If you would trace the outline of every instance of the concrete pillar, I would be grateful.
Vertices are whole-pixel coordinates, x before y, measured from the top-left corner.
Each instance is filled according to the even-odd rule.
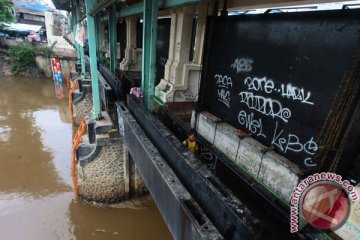
[[[120,64],[120,69],[124,71],[141,71],[142,56],[142,49],[140,49],[136,48],[137,36],[137,18],[135,17],[129,17],[125,19],[126,23],[126,41],[125,56],[121,63]]]
[[[103,57],[102,50],[103,46],[104,30],[104,26],[101,20],[101,16],[99,15],[97,15],[96,18],[96,28],[97,34],[96,38],[97,48],[97,53],[98,59],[101,63],[102,59],[102,55]]]
[[[123,147],[124,154],[123,154],[124,172],[124,181],[125,185],[124,188],[124,192],[125,198],[126,200],[130,198],[130,179],[131,175],[130,168],[130,154],[126,144],[124,142]]]
[[[75,90],[72,94],[72,98],[74,123],[74,127],[77,128],[80,124],[84,117],[89,115],[91,112],[93,107],[92,92],[91,84],[91,80],[89,79],[84,78],[84,79],[79,80],[79,86],[77,90]]]
[[[198,89],[201,73],[201,62],[205,33],[205,29],[207,13],[207,5],[196,7],[198,18],[198,24],[196,33],[194,59],[191,63],[189,59],[191,43],[193,18],[195,11],[194,6],[183,7],[172,12],[171,17],[171,25],[169,51],[168,61],[165,66],[165,70],[164,77],[155,89],[155,96],[163,102],[187,102],[194,101],[198,93]]]
[[[154,94],[154,87],[156,67],[156,53],[157,31],[158,5],[158,0],[144,0],[143,23],[142,49],[143,54],[142,59],[142,70],[141,85],[141,89],[143,93],[143,101],[148,110],[152,111],[154,106],[152,98]]]
[[[103,119],[95,121],[88,119],[87,126],[88,130],[77,150],[77,162],[76,167],[77,171],[78,197],[81,199],[91,203],[99,203],[105,206],[123,201],[135,197],[146,195],[148,191],[130,155],[127,147],[122,138],[118,133],[115,126],[109,116],[106,112],[102,112]]]
[[[129,184],[128,186],[129,188],[129,198],[144,196],[144,195],[148,194],[148,191],[144,181],[141,176],[137,166],[136,165],[132,158],[129,151],[128,155],[129,157],[128,165],[129,171],[129,177],[127,180]]]
[[[203,53],[205,36],[206,24],[208,7],[205,5],[200,5],[198,6],[197,7],[197,28],[195,40],[195,50],[193,60],[193,62],[198,64],[202,64],[202,57]]]
[[[171,17],[170,37],[169,44],[169,52],[168,59],[165,66],[164,75],[164,79],[170,79],[170,74],[171,66],[173,62],[174,56],[175,42],[176,38],[177,20],[178,15],[176,10],[172,10]]]
[[[116,5],[112,5],[109,9],[108,11],[109,17],[109,41],[110,61],[110,70],[114,75],[117,65],[117,30],[116,11]]]
[[[170,77],[168,80],[177,87],[181,88],[185,88],[186,84],[183,77],[183,71],[182,73],[183,64],[189,62],[189,58],[191,41],[193,17],[192,7],[185,7],[177,11],[176,32],[175,39],[175,43],[173,46],[173,62],[170,68]]]

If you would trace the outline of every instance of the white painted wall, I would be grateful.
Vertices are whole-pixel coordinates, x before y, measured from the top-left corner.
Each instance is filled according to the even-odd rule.
[[[55,46],[55,48],[60,49],[70,50],[74,50],[74,48],[61,36],[56,36],[52,35],[53,14],[54,13],[49,12],[45,12],[45,20],[46,30],[47,36],[48,46],[51,46],[55,41],[57,42]]]

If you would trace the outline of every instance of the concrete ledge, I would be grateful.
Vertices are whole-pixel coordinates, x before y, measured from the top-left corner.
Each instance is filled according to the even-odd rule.
[[[101,113],[102,118],[96,121],[95,124],[95,133],[98,134],[107,134],[111,131],[115,129],[117,129],[116,128],[108,113],[109,112],[103,111]]]
[[[287,159],[272,151],[271,151],[263,155],[259,174],[258,179],[265,183],[268,187],[285,199],[285,200],[290,201],[292,192],[293,194],[294,188],[298,183],[300,179],[299,175],[302,174],[301,170],[293,163]]]
[[[203,112],[198,114],[197,130],[199,134],[216,147],[220,151],[236,164],[241,166],[249,171],[252,175],[260,180],[264,183],[277,194],[289,202],[294,187],[298,184],[300,177],[305,173],[297,165],[273,151],[265,153],[266,147],[256,140],[250,137],[246,137],[240,140],[235,128],[226,123],[220,122],[221,120],[215,116],[207,112]]]
[[[174,238],[175,239],[224,239],[216,228],[211,222],[197,203],[183,185],[176,175],[163,158],[136,121],[122,104],[117,103],[118,118],[123,124],[123,132],[125,141],[134,160],[149,190]]]
[[[114,92],[117,89],[114,89],[114,91],[112,89],[100,72],[98,73],[99,77],[99,81],[98,79],[99,84],[99,88],[100,98],[106,110],[109,110],[114,108],[115,100]]]
[[[209,113],[205,112],[201,113],[200,112],[197,124],[197,130],[200,135],[203,136],[206,140],[212,144],[214,143],[217,122],[221,121],[220,120],[220,119]]]
[[[72,95],[73,103],[73,104],[77,104],[85,99],[86,95],[91,93],[92,90],[91,85],[91,79],[79,79],[78,84],[78,90],[75,90]]]
[[[263,227],[255,217],[251,214],[247,214],[242,209],[247,207],[242,203],[222,184],[218,181],[216,176],[197,158],[186,149],[181,143],[161,122],[161,121],[148,112],[144,111],[138,100],[134,96],[129,96],[128,101],[128,106],[132,114],[136,119],[138,124],[143,128],[147,135],[170,166],[194,198],[202,207],[209,218],[223,235],[227,239],[250,239],[261,231]]]

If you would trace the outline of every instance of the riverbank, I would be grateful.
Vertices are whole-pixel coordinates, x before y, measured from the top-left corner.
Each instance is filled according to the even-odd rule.
[[[37,78],[40,77],[45,77],[45,73],[36,66],[34,67],[29,67],[20,71],[16,74],[14,74],[11,70],[11,62],[10,57],[8,51],[8,49],[4,48],[0,48],[0,76],[10,76],[14,75],[25,76],[29,76]]]

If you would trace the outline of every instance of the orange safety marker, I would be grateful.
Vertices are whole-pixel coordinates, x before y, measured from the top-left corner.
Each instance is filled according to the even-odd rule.
[[[77,87],[78,83],[78,79],[79,78],[75,79],[69,91],[69,115],[71,123],[74,124],[73,109],[73,107],[72,102],[73,104],[72,94],[75,90]]]
[[[71,73],[75,64],[73,63],[70,67],[66,77],[66,85],[68,89],[70,89],[71,83]]]
[[[76,152],[81,141],[81,137],[82,137],[86,129],[86,121],[84,117],[77,131],[73,140],[72,151],[72,176],[74,188],[74,191],[77,197],[78,194],[78,181],[77,177],[76,158]]]

